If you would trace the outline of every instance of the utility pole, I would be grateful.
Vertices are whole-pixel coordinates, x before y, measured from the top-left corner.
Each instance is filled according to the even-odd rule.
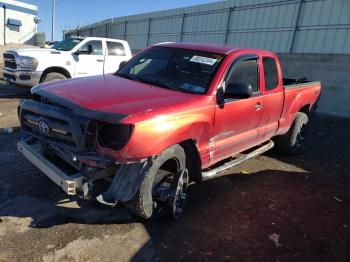
[[[55,29],[55,0],[52,0],[52,28],[51,37],[51,41],[54,41],[55,35],[54,31]]]

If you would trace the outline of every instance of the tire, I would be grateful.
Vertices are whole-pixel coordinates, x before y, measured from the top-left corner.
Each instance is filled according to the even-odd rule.
[[[152,164],[146,172],[144,179],[141,185],[134,198],[129,201],[124,203],[127,209],[132,213],[140,217],[147,219],[166,213],[165,206],[168,211],[171,209],[169,205],[169,199],[165,200],[162,202],[156,202],[153,197],[154,195],[154,188],[161,182],[165,179],[168,179],[170,176],[179,178],[176,174],[166,170],[161,169],[162,165],[169,160],[175,160],[177,164],[177,174],[185,170],[187,173],[186,166],[186,156],[183,148],[179,145],[174,145],[164,151],[154,159]],[[188,181],[188,175],[187,177],[187,183]]]
[[[283,135],[279,136],[275,139],[276,147],[277,150],[281,153],[294,156],[300,154],[305,148],[304,142],[304,138],[306,127],[307,124],[309,119],[308,118],[307,114],[306,114],[302,112],[298,112],[295,119],[287,133]]]
[[[44,76],[41,82],[45,83],[47,82],[51,82],[61,80],[67,79],[68,78],[64,75],[60,73],[54,72],[50,73],[49,73]]]

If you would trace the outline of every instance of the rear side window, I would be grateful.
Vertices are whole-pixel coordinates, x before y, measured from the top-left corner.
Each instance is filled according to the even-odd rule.
[[[111,42],[107,41],[107,47],[108,55],[119,56],[125,56],[125,50],[123,44],[118,42]]]
[[[234,82],[239,83],[244,83],[251,84],[253,92],[257,92],[258,90],[258,66],[257,59],[251,59],[247,60],[243,60],[239,62],[234,67],[231,71],[231,72],[226,81],[226,85]]]
[[[277,87],[278,87],[278,75],[277,66],[274,58],[272,58],[264,57],[263,60],[264,69],[265,83],[265,90],[271,90]]]

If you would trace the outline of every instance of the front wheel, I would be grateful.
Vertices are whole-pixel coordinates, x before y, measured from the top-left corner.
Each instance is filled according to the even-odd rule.
[[[307,124],[309,119],[308,118],[307,114],[306,114],[302,112],[298,112],[295,119],[287,133],[283,135],[276,137],[275,142],[276,145],[276,149],[280,152],[284,154],[291,155],[296,155],[301,153],[305,148],[305,133]]]
[[[136,215],[146,219],[157,216],[171,214],[176,220],[182,213],[187,195],[187,190],[189,179],[188,172],[185,165],[186,161],[186,156],[183,148],[179,145],[175,145],[167,149],[154,159],[152,164],[146,172],[145,177],[138,191],[132,200],[125,203],[125,205],[130,212]]]
[[[43,78],[41,82],[45,82],[43,83],[57,81],[66,79],[68,78],[64,75],[60,73],[52,72],[51,73],[47,73]]]

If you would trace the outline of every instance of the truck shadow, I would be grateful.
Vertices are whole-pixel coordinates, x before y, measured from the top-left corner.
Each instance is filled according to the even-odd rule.
[[[8,98],[6,99],[13,98],[23,98],[30,97],[30,87],[24,87],[15,85],[11,85],[2,80],[0,82],[0,98]]]

